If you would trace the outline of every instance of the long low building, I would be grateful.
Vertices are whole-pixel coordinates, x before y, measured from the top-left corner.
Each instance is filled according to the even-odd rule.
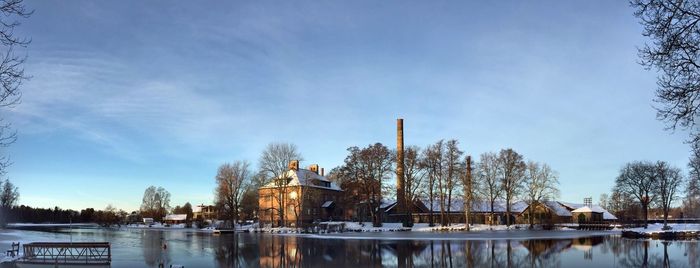
[[[518,224],[529,224],[531,217],[534,224],[554,224],[599,221],[616,221],[617,217],[596,204],[589,207],[584,204],[558,201],[545,201],[534,204],[532,210],[526,201],[516,201],[510,205],[511,222]],[[506,224],[506,202],[502,200],[497,200],[492,203],[485,200],[474,200],[471,205],[470,222],[477,224]],[[424,223],[431,222],[430,217],[434,223],[440,222],[441,218],[439,200],[430,201],[429,199],[414,201],[412,214],[414,223]],[[452,223],[460,223],[465,222],[464,200],[455,198],[450,205],[443,208],[448,221]],[[395,221],[398,217],[395,201],[388,201],[382,206],[386,221]]]

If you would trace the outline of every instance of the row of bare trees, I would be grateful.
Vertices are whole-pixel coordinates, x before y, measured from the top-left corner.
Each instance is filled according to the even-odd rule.
[[[231,163],[225,163],[219,166],[215,179],[216,183],[215,193],[215,203],[221,214],[227,221],[231,221],[232,225],[240,220],[242,215],[250,220],[255,217],[259,209],[257,189],[273,181],[279,182],[280,191],[273,198],[276,205],[274,209],[280,223],[286,222],[285,207],[298,205],[296,202],[302,201],[290,198],[286,195],[289,178],[287,178],[288,163],[293,160],[304,160],[295,145],[287,143],[271,143],[263,151],[259,159],[257,172],[252,171],[250,163],[244,160],[238,160]]]
[[[558,174],[548,165],[531,161],[525,162],[523,156],[511,149],[505,149],[497,153],[485,153],[481,155],[479,162],[476,162],[459,147],[459,141],[452,139],[447,141],[440,140],[421,149],[417,146],[407,146],[404,153],[404,192],[408,218],[412,219],[413,202],[418,199],[424,200],[429,212],[428,219],[431,226],[435,225],[434,218],[438,219],[441,226],[453,224],[451,215],[457,207],[464,212],[468,222],[473,201],[487,200],[490,206],[493,218],[497,201],[503,200],[506,205],[506,224],[511,225],[511,204],[517,199],[526,199],[530,204],[558,197]],[[330,177],[338,183],[346,192],[346,204],[360,204],[356,210],[364,209],[369,213],[374,226],[381,226],[381,214],[379,210],[382,200],[396,189],[387,186],[386,181],[392,178],[396,152],[377,142],[364,148],[351,147],[343,165],[331,171]],[[456,200],[463,200],[464,204],[463,208],[455,205]],[[433,215],[433,211],[439,211],[439,215]]]
[[[506,208],[506,225],[512,225],[512,205],[517,198],[527,201],[531,216],[536,204],[544,201],[553,199],[559,196],[558,183],[558,174],[548,164],[531,161],[525,161],[523,156],[512,149],[503,149],[498,153],[488,152],[481,155],[480,160],[476,167],[476,180],[480,187],[476,187],[477,194],[488,202],[492,219],[494,219],[497,200],[504,200]],[[529,217],[531,226],[534,225],[533,217]]]
[[[682,173],[679,168],[670,166],[667,162],[663,161],[652,162],[646,161],[636,161],[626,164],[620,171],[620,173],[616,180],[610,200],[606,202],[608,207],[616,213],[620,213],[621,209],[627,209],[634,208],[633,202],[637,203],[640,209],[645,225],[647,221],[650,207],[655,206],[661,209],[663,213],[664,223],[666,225],[669,212],[674,201],[678,200],[683,185],[685,181]]]

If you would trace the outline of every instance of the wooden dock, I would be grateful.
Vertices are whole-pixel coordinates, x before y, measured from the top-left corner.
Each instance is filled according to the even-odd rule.
[[[24,255],[16,262],[19,264],[39,264],[62,265],[111,265],[111,247],[109,242],[80,242],[76,243],[62,242],[36,242],[23,245]]]

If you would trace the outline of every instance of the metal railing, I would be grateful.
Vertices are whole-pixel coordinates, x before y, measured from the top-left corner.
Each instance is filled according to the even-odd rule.
[[[72,243],[36,242],[23,245],[24,255],[20,261],[26,263],[40,263],[63,264],[111,264],[111,248],[109,242],[86,242]]]

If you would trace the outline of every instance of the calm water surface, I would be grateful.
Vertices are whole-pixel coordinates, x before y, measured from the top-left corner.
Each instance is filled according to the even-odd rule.
[[[157,267],[161,263],[168,267],[172,264],[179,264],[188,267],[438,267],[641,267],[700,267],[700,243],[696,241],[675,241],[671,242],[623,239],[616,235],[601,235],[597,233],[554,233],[555,238],[545,239],[533,239],[542,236],[542,232],[519,231],[510,233],[498,232],[473,234],[443,233],[404,233],[317,235],[228,234],[212,235],[188,231],[74,229],[70,230],[54,230],[50,232],[10,230],[0,231],[0,249],[6,249],[11,241],[31,242],[36,241],[111,241],[113,258],[112,267]],[[399,240],[387,239],[388,236],[399,236]],[[1,264],[2,268],[15,266],[9,264]],[[162,243],[167,244],[167,249],[162,248]],[[583,235],[587,237],[571,238]]]

